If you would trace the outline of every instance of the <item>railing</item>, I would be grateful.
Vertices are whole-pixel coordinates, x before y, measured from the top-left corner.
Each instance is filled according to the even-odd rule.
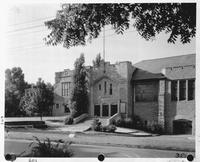
[[[85,113],[86,114],[83,114],[75,118],[74,117],[73,123],[76,124],[80,122],[89,117],[89,115]]]
[[[121,114],[119,113],[117,113],[115,114],[108,119],[107,120],[107,125],[114,123],[112,122],[114,121],[121,118]]]

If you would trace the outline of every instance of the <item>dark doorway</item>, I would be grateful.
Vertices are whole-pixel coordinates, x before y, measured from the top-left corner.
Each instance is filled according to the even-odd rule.
[[[100,105],[95,105],[94,108],[94,116],[100,116]]]
[[[183,119],[179,119],[181,120],[177,120],[173,121],[173,134],[192,134],[192,121],[187,120]]]
[[[108,116],[109,114],[109,109],[108,105],[103,105],[102,117],[103,116]]]
[[[65,111],[65,113],[70,113],[70,109],[69,109],[68,105],[64,105]]]
[[[111,116],[112,116],[118,112],[117,105],[111,105]]]

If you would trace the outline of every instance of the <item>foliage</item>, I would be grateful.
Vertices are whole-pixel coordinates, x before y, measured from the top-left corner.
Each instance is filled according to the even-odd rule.
[[[30,154],[23,156],[26,157],[71,157],[73,155],[72,150],[71,151],[69,147],[71,143],[72,142],[64,142],[66,143],[56,142],[55,144],[51,142],[49,138],[48,138],[42,142],[36,137],[34,137],[37,143],[37,145],[32,148]],[[28,146],[30,147],[33,143],[32,143]]]
[[[101,58],[101,54],[99,52],[99,55],[98,53],[96,57],[94,61],[93,59],[93,66],[96,67],[100,67],[101,62],[105,60]]]
[[[25,89],[29,87],[29,85],[25,82],[24,77],[24,75],[22,69],[19,67],[15,67],[11,69],[6,69],[5,74],[5,115],[6,117],[21,116],[21,115],[24,116],[25,114],[25,112],[22,112],[19,107],[20,100],[24,93]]]
[[[22,98],[20,102],[20,105],[21,109],[22,109],[31,116],[32,116],[35,114],[39,114],[42,120],[42,116],[45,115],[50,115],[51,111],[51,107],[53,104],[53,85],[52,87],[50,83],[45,84],[39,77],[39,79],[35,86],[33,86],[25,91],[25,95]]]
[[[101,131],[105,132],[109,132],[114,133],[116,129],[116,126],[112,124],[106,126],[102,126]]]
[[[148,125],[143,127],[143,129],[147,131],[152,133],[163,134],[164,133],[163,129],[161,125],[157,123],[153,123],[155,124]]]
[[[143,127],[143,123],[140,117],[136,115],[134,115],[133,118],[133,128],[138,129],[142,129]]]
[[[101,131],[102,127],[101,129],[102,126],[101,123],[98,118],[95,118],[92,123],[91,125],[91,129],[95,131]]]
[[[73,106],[73,108],[76,112],[75,116],[78,116],[82,114],[83,113],[87,112],[88,104],[89,103],[88,98],[88,87],[87,74],[86,69],[84,65],[85,61],[84,54],[81,54],[79,58],[74,62],[75,69],[73,77],[74,85],[72,92],[71,101],[71,103],[75,104]]]
[[[73,117],[71,116],[69,116],[65,118],[64,123],[68,125],[74,124],[73,123]]]
[[[91,129],[95,131],[108,132],[115,132],[116,128],[116,126],[112,124],[106,126],[102,126],[102,125],[98,118],[95,118],[92,123],[91,125]]]
[[[61,10],[58,10],[57,13],[56,18],[45,22],[45,24],[51,31],[49,35],[44,39],[48,45],[52,45],[63,44],[64,47],[69,48],[73,46],[84,45],[86,44],[86,39],[90,40],[97,38],[105,25],[110,25],[117,34],[123,34],[125,30],[129,29],[131,26],[135,28],[141,36],[147,40],[154,38],[158,34],[163,31],[170,34],[167,42],[174,43],[177,39],[179,35],[181,43],[189,43],[192,37],[196,36],[196,3],[137,3],[133,4],[127,3],[117,3],[95,4],[90,4],[63,4]]]

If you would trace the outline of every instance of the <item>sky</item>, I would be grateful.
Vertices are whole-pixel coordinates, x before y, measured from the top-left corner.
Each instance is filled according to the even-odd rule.
[[[25,75],[25,80],[30,83],[35,83],[38,79],[40,77],[46,82],[54,83],[55,77],[55,73],[67,69],[73,69],[74,60],[79,57],[82,52],[85,55],[86,65],[92,65],[92,61],[98,53],[103,53],[103,38],[101,33],[100,38],[94,39],[91,43],[87,42],[86,46],[72,47],[69,49],[64,48],[62,45],[50,47],[46,46],[43,39],[50,31],[44,25],[44,21],[50,20],[54,18],[57,10],[61,8],[59,3],[52,4],[44,3],[38,4],[13,4],[8,7],[6,27],[6,34],[5,38],[6,42],[5,65],[4,68],[21,67]],[[188,54],[196,53],[195,43],[196,45],[195,37],[189,44],[182,44],[179,40],[174,44],[167,43],[168,35],[164,33],[158,34],[153,41],[147,41],[139,35],[133,27],[128,30],[122,35],[118,35],[108,26],[105,33],[105,57],[106,61],[110,61],[112,63],[123,61],[131,61],[133,64],[143,60],[166,57]]]

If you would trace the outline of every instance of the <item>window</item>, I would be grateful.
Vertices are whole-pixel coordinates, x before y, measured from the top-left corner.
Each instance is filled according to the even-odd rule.
[[[94,108],[94,116],[100,116],[100,105],[95,105]]]
[[[188,80],[188,100],[193,100],[195,97],[195,80]]]
[[[173,101],[177,101],[177,81],[172,81],[171,84],[171,100]]]
[[[109,106],[107,105],[103,105],[102,110],[102,116],[109,116]]]
[[[59,108],[59,104],[56,104],[56,108],[58,109]]]
[[[179,100],[185,100],[186,98],[186,80],[180,80],[179,85]]]
[[[104,85],[104,92],[106,95],[107,91],[107,82],[105,80]]]
[[[118,112],[118,109],[117,104],[112,104],[111,107],[111,116],[112,116]]]
[[[112,84],[110,84],[110,95],[112,95]]]
[[[101,84],[99,84],[99,90],[101,90]]]
[[[70,88],[70,82],[66,82],[62,83],[62,96],[69,96]]]

